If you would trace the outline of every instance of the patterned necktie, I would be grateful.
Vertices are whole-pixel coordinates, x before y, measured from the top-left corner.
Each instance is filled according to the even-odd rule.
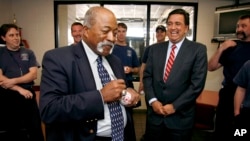
[[[172,46],[172,49],[169,57],[168,60],[165,70],[165,73],[163,79],[165,83],[167,79],[170,72],[175,59],[175,50],[176,46],[174,43]]]
[[[119,101],[113,101],[115,102],[108,103],[108,107],[110,111],[111,125],[112,134],[111,132],[112,140],[113,141],[123,141],[124,137],[123,138],[124,132],[124,122],[122,112],[122,110],[120,106]],[[103,86],[107,84],[107,83],[111,81],[110,77],[106,69],[105,68],[102,63],[102,56],[98,56],[97,61],[97,67],[99,76],[101,80]]]

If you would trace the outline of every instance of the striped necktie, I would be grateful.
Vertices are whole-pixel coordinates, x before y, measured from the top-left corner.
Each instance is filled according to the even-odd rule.
[[[163,79],[165,83],[167,79],[172,68],[173,62],[174,64],[175,56],[175,50],[176,46],[174,43],[172,46],[172,49],[169,57],[165,68],[165,72],[163,78]]]
[[[124,139],[124,122],[122,113],[122,109],[121,109],[119,101],[113,101],[115,102],[108,103],[108,107],[110,111],[111,125],[112,134],[111,132],[112,140],[113,141],[123,141]],[[97,61],[97,67],[99,76],[101,80],[103,86],[107,84],[107,83],[111,81],[110,77],[107,71],[103,65],[102,62],[102,56],[98,56]]]

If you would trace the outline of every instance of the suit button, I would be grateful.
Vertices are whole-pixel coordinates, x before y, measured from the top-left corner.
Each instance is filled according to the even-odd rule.
[[[89,132],[89,133],[93,134],[91,133],[94,133],[94,130],[92,129],[90,129]]]

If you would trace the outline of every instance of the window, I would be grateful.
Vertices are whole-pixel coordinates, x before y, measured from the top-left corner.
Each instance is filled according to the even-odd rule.
[[[196,41],[197,8],[198,3],[171,2],[141,2],[131,1],[123,2],[119,1],[115,2],[101,2],[101,1],[93,3],[93,1],[83,1],[85,2],[77,1],[54,1],[55,33],[55,47],[59,47],[64,46],[71,44],[73,40],[70,29],[72,23],[76,21],[83,22],[85,13],[90,7],[95,6],[103,6],[109,9],[115,13],[118,22],[123,22],[127,24],[128,28],[127,35],[127,39],[130,46],[135,49],[139,59],[143,54],[144,48],[156,42],[155,35],[155,29],[157,25],[161,24],[166,26],[166,20],[168,13],[177,8],[182,8],[190,13],[190,30],[187,36],[188,39]]]

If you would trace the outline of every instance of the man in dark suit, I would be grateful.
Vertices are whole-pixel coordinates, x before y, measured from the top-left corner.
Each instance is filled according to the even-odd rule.
[[[167,33],[169,41],[152,45],[153,47],[150,48],[149,55],[143,77],[144,88],[146,99],[149,105],[147,112],[147,123],[145,140],[150,141],[154,140],[161,141],[191,141],[192,135],[192,129],[194,124],[195,106],[196,99],[200,94],[204,87],[207,71],[207,57],[205,45],[191,41],[185,38],[185,36],[189,29],[189,15],[184,9],[178,9],[171,11],[167,19]]]
[[[113,13],[108,9],[101,7],[92,7],[86,12],[83,28],[83,40],[73,46],[63,47],[46,52],[44,56],[42,66],[43,68],[42,73],[41,86],[40,109],[41,117],[46,126],[46,141],[111,141],[113,136],[113,124],[111,124],[111,116],[108,104],[120,100],[123,94],[129,93],[131,96],[131,100],[125,105],[118,104],[123,114],[119,118],[123,120],[122,132],[125,138],[120,141],[135,141],[135,134],[131,124],[132,118],[127,110],[132,106],[136,105],[140,97],[138,93],[131,88],[126,89],[125,75],[122,64],[118,58],[110,54],[115,38],[117,27],[116,19]],[[102,58],[102,64],[107,72],[111,80],[107,84],[103,84],[103,80],[99,72],[97,65],[98,63],[97,58]]]

